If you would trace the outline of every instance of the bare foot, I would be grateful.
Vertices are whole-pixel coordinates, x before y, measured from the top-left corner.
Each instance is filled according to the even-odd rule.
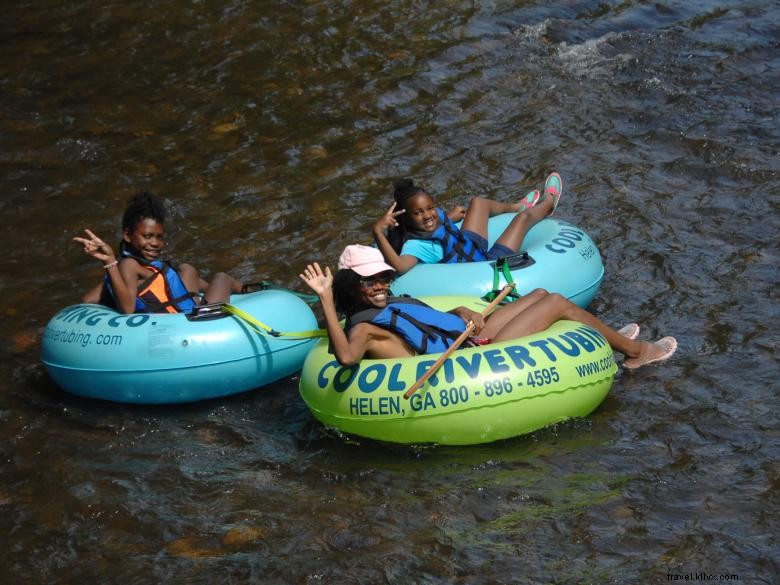
[[[635,323],[629,323],[617,331],[620,334],[629,339],[634,340],[638,335],[640,331],[640,326]]]
[[[677,340],[673,337],[665,337],[653,343],[641,342],[642,346],[639,356],[632,358],[628,358],[623,361],[623,366],[628,369],[636,369],[645,365],[665,360],[672,356],[675,352],[677,348]]]

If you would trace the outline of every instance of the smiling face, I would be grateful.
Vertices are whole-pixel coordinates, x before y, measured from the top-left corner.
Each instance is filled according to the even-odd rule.
[[[393,271],[386,271],[367,277],[361,277],[359,283],[359,298],[364,304],[378,308],[382,308],[386,306],[390,286],[395,274]]]
[[[409,224],[412,229],[425,232],[433,232],[439,225],[439,220],[436,206],[431,196],[424,192],[421,192],[408,199],[404,206],[405,210],[405,215]]]
[[[142,218],[136,225],[132,231],[125,230],[123,236],[124,241],[131,245],[145,260],[150,261],[156,260],[160,255],[164,246],[164,225],[152,219],[148,218]]]

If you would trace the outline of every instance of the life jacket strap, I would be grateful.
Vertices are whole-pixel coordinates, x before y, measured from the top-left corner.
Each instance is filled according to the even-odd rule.
[[[470,241],[463,235],[462,231],[457,229],[448,218],[444,214],[443,223],[445,237],[442,241],[442,248],[446,251],[442,263],[449,263],[453,258],[457,258],[458,263],[472,262],[484,259],[484,255],[474,242]],[[452,246],[447,254],[448,242],[450,238],[455,241]]]
[[[445,340],[449,339],[451,343],[462,334],[462,331],[452,331],[437,326],[422,322],[407,313],[396,307],[390,307],[393,316],[391,318],[391,326],[395,327],[395,324],[399,316],[410,322],[424,334],[420,351],[423,354],[427,353],[428,340],[434,341],[438,338]]]

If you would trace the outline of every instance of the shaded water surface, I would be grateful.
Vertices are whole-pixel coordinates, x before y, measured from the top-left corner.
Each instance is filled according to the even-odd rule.
[[[378,2],[34,1],[6,3],[0,25],[0,210],[3,215],[0,407],[0,575],[9,583],[131,582],[408,583],[542,583],[669,582],[669,574],[737,575],[742,583],[777,583],[780,488],[777,364],[780,8],[771,0],[704,2]],[[554,169],[563,173],[566,188],[559,215],[588,230],[603,254],[607,277],[591,309],[611,324],[640,321],[645,337],[676,334],[681,348],[669,364],[620,375],[605,403],[591,416],[510,441],[469,448],[387,446],[333,435],[313,421],[292,379],[229,399],[175,407],[143,408],[76,399],[55,388],[39,362],[41,331],[49,318],[99,278],[99,269],[69,239],[87,226],[114,242],[124,201],[139,187],[162,193],[170,207],[171,253],[208,271],[227,270],[246,280],[265,278],[294,288],[302,264],[314,259],[333,264],[345,242],[367,242],[370,226],[388,204],[393,178],[412,175],[445,203],[465,202],[474,193],[509,200]]]

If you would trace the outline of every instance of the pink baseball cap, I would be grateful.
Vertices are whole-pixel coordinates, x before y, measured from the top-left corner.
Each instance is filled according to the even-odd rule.
[[[391,271],[396,271],[393,267],[386,263],[382,254],[378,249],[370,246],[360,245],[348,245],[344,250],[338,260],[338,269],[351,269],[361,276],[368,277],[382,272]]]

